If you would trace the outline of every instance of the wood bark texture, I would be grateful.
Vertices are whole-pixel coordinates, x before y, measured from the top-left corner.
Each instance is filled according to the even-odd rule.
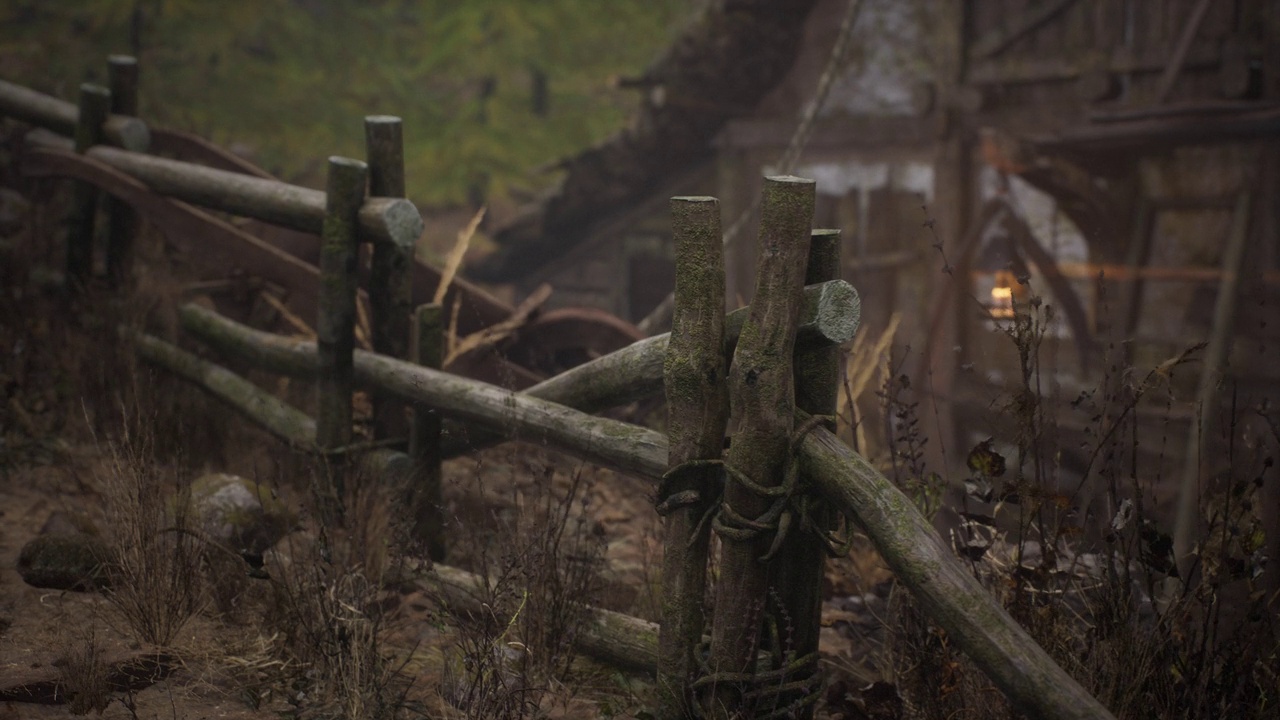
[[[441,438],[442,420],[429,404],[419,403],[413,405],[413,417],[410,428],[409,453],[414,462],[417,478],[411,494],[414,521],[413,530],[414,537],[423,544],[433,561],[439,562],[445,559],[447,551],[443,530],[443,506]],[[425,367],[440,370],[445,354],[445,323],[443,306],[436,303],[419,306],[416,312],[411,345],[412,361]]]
[[[5,81],[0,80],[0,113],[64,135],[73,135],[78,122],[79,112],[75,104]],[[145,123],[136,118],[119,115],[110,115],[104,120],[103,129],[106,141],[129,150],[145,151],[149,145],[150,133]]]
[[[83,181],[76,181],[73,185],[72,205],[70,213],[66,252],[67,281],[74,285],[83,286],[93,274],[93,251],[99,190],[91,184]],[[75,152],[82,155],[103,140],[103,124],[109,113],[111,100],[108,88],[85,82],[80,88],[80,102],[75,131]]]
[[[371,318],[371,342],[375,352],[397,358],[407,357],[412,309],[412,266],[414,262],[415,244],[376,243],[371,252],[367,289],[369,297]],[[365,120],[366,142],[366,156],[369,167],[369,194],[378,197],[405,198],[405,181],[402,124],[401,118],[389,116],[367,116]],[[406,431],[403,403],[376,392],[373,397],[375,438],[403,437]]]
[[[157,193],[205,207],[312,233],[321,233],[325,215],[325,192],[231,171],[220,170],[101,145],[87,152],[87,156],[139,180]],[[413,246],[421,235],[424,227],[420,214],[411,202],[403,198],[369,197],[359,209],[358,226],[361,241],[375,243],[391,243],[397,246]],[[38,146],[57,148],[66,146],[57,136],[32,132],[27,137],[29,142]]]
[[[658,492],[658,509],[666,517],[662,574],[662,622],[659,640],[658,681],[660,716],[667,720],[679,720],[693,713],[691,682],[696,674],[695,651],[703,636],[709,529],[702,520],[719,494],[721,467],[701,463],[720,460],[729,407],[724,346],[724,254],[721,239],[719,201],[708,197],[676,197],[670,202],[676,257],[676,291],[672,330],[664,359],[664,378],[668,411],[669,471]]]
[[[770,567],[771,584],[777,587],[785,613],[790,620],[779,633],[784,647],[794,650],[798,658],[813,657],[814,663],[805,670],[815,682],[807,689],[810,695],[821,685],[816,664],[821,620],[823,576],[827,551],[822,539],[813,532],[800,527],[794,529]],[[812,415],[832,416],[836,413],[840,381],[842,352],[838,345],[797,351],[794,359],[795,407]],[[841,243],[840,230],[823,230],[812,231],[804,283],[811,284],[837,279],[840,273]],[[811,504],[806,511],[818,530],[832,530],[834,514],[817,493],[811,490],[813,479],[801,475],[801,492],[809,493]],[[784,698],[783,705],[797,704],[796,717],[802,720],[812,717],[813,703],[806,701],[806,691],[798,690]]]
[[[367,164],[348,158],[330,157],[326,197],[326,213],[322,230],[320,263],[321,283],[316,331],[319,362],[317,385],[318,407],[316,443],[320,448],[331,451],[345,448],[352,440],[354,378],[352,364],[358,281],[358,240],[356,234],[357,213],[364,199],[367,179]],[[340,509],[345,490],[341,459],[334,457],[316,477],[327,478],[327,485],[317,488],[317,495],[326,507],[321,511],[329,513]],[[341,516],[329,514],[333,520]]]
[[[593,413],[653,396],[663,391],[663,363],[670,335],[666,334],[647,339],[585,364],[527,389],[523,394]],[[314,379],[318,369],[316,343],[291,339],[246,327],[198,305],[188,304],[178,310],[183,328],[219,350],[258,367],[292,377]],[[797,331],[797,346],[803,348],[838,344],[852,338],[860,316],[860,299],[851,285],[841,280],[805,288],[802,316]],[[444,458],[454,457],[504,441],[508,434],[445,418],[441,451]],[[725,353],[732,352],[747,314],[745,307],[728,314],[725,321]],[[378,378],[359,375],[363,350],[356,353],[358,380],[378,383]]]
[[[779,497],[762,494],[760,488],[778,489],[790,470],[794,406],[793,354],[816,195],[814,181],[782,175],[764,181],[756,288],[730,369],[732,423],[737,429],[725,457],[726,481],[717,529],[721,541],[720,574],[716,590],[709,663],[712,683],[699,692],[704,715],[725,719],[753,709],[744,706],[744,692],[754,676],[761,627],[771,595],[766,558],[776,531],[762,529],[756,523],[773,524],[764,518]],[[748,487],[746,479],[759,488]]]

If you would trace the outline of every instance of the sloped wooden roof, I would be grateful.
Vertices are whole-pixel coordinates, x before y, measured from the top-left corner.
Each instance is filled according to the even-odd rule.
[[[627,127],[600,144],[561,162],[565,175],[559,186],[494,234],[500,249],[468,271],[476,279],[501,282],[512,280],[569,251],[588,236],[593,225],[653,192],[663,179],[693,166],[712,155],[711,140],[727,121],[750,114],[764,95],[785,77],[799,52],[805,21],[817,0],[718,0],[700,14],[639,79],[628,82],[646,89],[644,100]]]

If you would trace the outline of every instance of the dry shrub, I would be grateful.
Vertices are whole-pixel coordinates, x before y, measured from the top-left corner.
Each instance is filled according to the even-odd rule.
[[[1184,351],[1145,376],[1112,367],[1098,391],[1082,394],[1071,407],[1095,417],[1084,448],[1063,448],[1064,437],[1047,410],[1038,357],[1049,314],[1033,298],[1006,328],[1019,353],[1020,380],[1005,408],[1017,428],[1011,437],[981,442],[969,452],[966,491],[953,509],[962,520],[951,534],[956,553],[1050,655],[1119,718],[1213,717],[1258,718],[1275,717],[1280,656],[1276,605],[1263,586],[1261,502],[1255,497],[1265,483],[1280,481],[1262,445],[1247,453],[1229,441],[1223,464],[1231,470],[1216,481],[1202,481],[1200,536],[1191,568],[1179,576],[1172,554],[1172,541],[1155,506],[1168,437],[1184,431],[1166,426],[1154,468],[1140,466],[1138,404],[1144,400],[1171,403],[1172,374],[1193,355]],[[945,719],[1020,717],[990,682],[899,587],[890,614],[892,685],[903,717]],[[909,493],[929,474],[920,465],[918,426],[909,413],[890,416],[902,437],[892,437],[905,471],[897,479]],[[1062,481],[1062,451],[1082,450],[1087,463],[1077,479]],[[1092,513],[1085,481],[1098,485],[1094,497],[1105,511]],[[896,378],[882,397],[895,399],[903,381]],[[1239,434],[1234,420],[1228,418],[1223,433],[1228,439]],[[903,406],[890,402],[890,411],[903,413]]]
[[[400,671],[403,665],[385,643],[392,626],[393,591],[383,588],[400,570],[389,550],[394,548],[392,509],[397,492],[358,476],[349,477],[344,526],[314,527],[314,538],[291,536],[268,562],[274,595],[264,626],[276,639],[275,654],[285,682],[289,683],[288,699],[300,717],[323,717],[336,713],[343,717],[383,720],[400,716],[410,684]]]
[[[87,636],[71,643],[65,655],[54,663],[59,669],[61,676],[59,683],[61,689],[68,699],[68,711],[73,715],[83,715],[93,712],[100,716],[113,699],[109,679],[109,668],[102,658],[102,650],[97,641],[96,635],[91,629]]]
[[[604,549],[603,535],[583,517],[590,500],[581,470],[574,473],[562,493],[553,492],[555,468],[529,466],[523,469],[533,480],[525,494],[513,487],[510,513],[493,512],[487,528],[464,527],[479,555],[472,559],[475,572],[486,581],[479,591],[485,611],[471,616],[454,616],[458,637],[446,664],[440,695],[467,718],[524,718],[538,715],[548,703],[561,700],[575,659],[574,644],[584,624],[583,605],[594,603],[600,591]],[[475,473],[476,495],[483,495],[483,466],[478,464]]]
[[[109,446],[109,462],[100,482],[105,501],[107,542],[114,555],[107,571],[109,587],[105,595],[138,639],[147,643],[166,646],[203,606],[202,559],[205,548],[190,516],[186,485],[176,480],[176,473],[155,462],[150,428],[136,420],[120,439]]]

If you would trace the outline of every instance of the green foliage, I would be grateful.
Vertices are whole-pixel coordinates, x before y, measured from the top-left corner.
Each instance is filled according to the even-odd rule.
[[[472,193],[508,195],[552,180],[534,170],[600,140],[619,128],[635,97],[611,87],[610,77],[639,73],[669,41],[690,10],[689,0],[611,0],[603,13],[596,0],[231,0],[83,0],[51,3],[28,0],[0,10],[0,76],[69,99],[83,79],[104,80],[107,53],[137,54],[141,67],[141,113],[149,122],[199,132],[220,143],[248,145],[261,165],[292,179],[316,185],[329,154],[363,155],[363,116],[390,113],[404,118],[408,189],[413,199],[432,204],[458,203]]]

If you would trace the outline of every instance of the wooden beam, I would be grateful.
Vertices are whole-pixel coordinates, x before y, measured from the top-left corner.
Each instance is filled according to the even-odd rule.
[[[64,135],[73,135],[77,123],[79,112],[75,104],[6,81],[0,80],[0,113]],[[145,123],[137,118],[116,114],[107,117],[103,127],[106,141],[129,150],[142,151],[147,149],[150,139],[150,132]]]
[[[1006,49],[1021,37],[1044,24],[1076,2],[1076,0],[1042,0],[1033,3],[1011,18],[1004,18],[1004,22],[973,41],[968,53],[971,60],[985,59],[998,54]]]
[[[1181,71],[1192,43],[1213,0],[1199,0],[1193,10],[1173,51],[1161,75],[1155,97],[1155,104],[1163,104],[1167,99],[1177,78]]]
[[[86,155],[139,180],[158,193],[208,208],[257,219],[312,233],[320,233],[325,213],[325,192],[239,173],[205,167],[100,145],[89,150]],[[415,206],[403,198],[373,198],[366,200],[360,209],[358,229],[362,240],[377,243],[388,242],[398,246],[413,246],[422,234],[424,224]],[[32,132],[27,135],[27,143],[53,150],[65,149],[66,140],[46,132]]]

